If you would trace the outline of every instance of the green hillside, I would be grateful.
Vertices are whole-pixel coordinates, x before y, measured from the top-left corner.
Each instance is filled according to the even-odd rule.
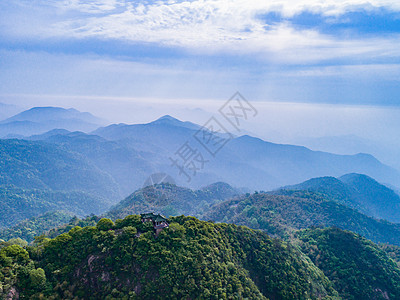
[[[313,178],[297,185],[284,187],[284,189],[291,190],[305,190],[322,194],[328,199],[336,201],[356,209],[369,216],[380,219],[385,219],[392,222],[400,222],[400,196],[388,187],[365,175],[351,173],[338,178],[328,177]]]
[[[51,240],[37,240],[36,246],[27,248],[30,254],[18,246],[9,246],[0,250],[0,268],[2,292],[4,296],[13,291],[26,298],[43,297],[47,299],[132,299],[137,297],[141,299],[317,299],[339,299],[330,282],[318,268],[305,256],[294,247],[284,242],[270,238],[264,233],[233,225],[216,224],[182,216],[169,219],[170,226],[155,239],[152,226],[142,223],[139,216],[129,216],[113,224],[110,220],[104,219],[100,220],[96,227],[75,228]]]
[[[0,228],[14,226],[24,220],[39,216],[48,212],[62,210],[82,216],[92,213],[100,214],[110,205],[108,201],[88,193],[79,191],[70,191],[72,192],[32,189],[24,189],[10,185],[5,186],[0,186],[0,202],[1,206],[0,213]]]
[[[212,205],[232,197],[239,194],[236,190],[226,183],[219,182],[208,186],[198,190],[193,190],[167,183],[158,184],[146,187],[137,191],[110,209],[106,216],[113,219],[122,218],[128,215],[152,211],[159,212],[167,216],[186,215],[201,216]]]
[[[62,147],[43,142],[32,142],[21,140],[0,140],[0,228],[13,226],[24,220],[52,211],[63,210],[82,216],[92,213],[99,214],[106,210],[120,198],[118,189],[112,177],[99,169],[78,153],[69,151]]]
[[[48,212],[43,215],[25,220],[14,226],[6,229],[0,230],[0,239],[7,240],[15,238],[20,238],[29,242],[34,240],[35,236],[39,236],[45,233],[49,230],[69,222],[73,216],[73,214],[67,212],[57,211],[55,212]]]
[[[302,191],[287,191],[284,190],[273,193],[257,193],[240,197],[223,202],[214,206],[203,218],[213,220],[220,222],[225,222],[248,226],[251,228],[264,230],[270,234],[282,237],[286,237],[296,230],[301,229],[305,229],[314,226],[334,226],[355,232],[375,242],[379,242],[400,245],[400,225],[380,220],[376,220],[348,207],[334,201],[326,200],[323,195]]]
[[[302,251],[308,255],[317,267],[319,267],[332,282],[335,288],[344,299],[354,300],[361,299],[400,299],[400,270],[395,262],[389,258],[387,254],[376,245],[354,233],[337,229],[331,228],[329,229],[312,229],[300,231],[296,236],[302,241],[301,246]]]
[[[60,191],[82,191],[103,197],[109,197],[114,200],[118,195],[116,188],[111,177],[90,163],[82,156],[76,152],[67,151],[62,147],[47,143],[41,142],[32,142],[21,140],[0,140],[0,184],[4,185],[11,184],[26,189],[48,189]]]

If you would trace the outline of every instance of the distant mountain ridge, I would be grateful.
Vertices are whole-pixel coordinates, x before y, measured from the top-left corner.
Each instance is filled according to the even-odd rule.
[[[400,172],[381,163],[372,156],[367,154],[347,155],[339,155],[311,150],[301,146],[276,144],[246,135],[238,137],[234,137],[213,157],[206,150],[206,141],[202,144],[194,138],[195,133],[201,136],[201,126],[188,122],[183,122],[168,115],[146,124],[115,124],[98,128],[89,134],[62,129],[54,129],[45,133],[33,135],[27,139],[40,140],[60,145],[83,155],[100,169],[111,175],[118,184],[123,196],[127,196],[135,190],[139,189],[150,175],[156,173],[166,173],[173,177],[178,185],[197,189],[214,182],[222,181],[238,188],[247,188],[251,190],[268,190],[307,180],[314,177],[329,176],[337,177],[349,173],[362,173],[377,179],[381,182],[400,186]],[[177,151],[187,143],[195,151],[203,156],[206,162],[203,168],[199,168],[189,182],[185,176],[179,175],[180,170],[171,164],[171,158],[177,157]]]
[[[192,137],[200,130],[183,122],[167,116],[148,124],[130,125],[123,124],[113,125],[97,129],[92,134],[98,135],[106,139],[111,140],[128,147],[144,151],[150,154],[152,162],[156,162],[155,167],[159,170],[174,176],[180,172],[175,168],[171,167],[169,157],[173,157],[179,148],[187,142],[208,160],[204,170],[200,170],[190,183],[190,187],[197,188],[218,181],[223,181],[238,187],[247,187],[251,189],[270,189],[289,184],[293,184],[313,177],[328,176],[340,176],[344,174],[353,172],[366,174],[384,182],[390,183],[394,185],[400,184],[400,172],[381,163],[372,156],[367,154],[347,155],[339,155],[311,150],[301,146],[275,144],[246,135],[232,138],[218,153],[215,158],[208,154],[205,149],[207,145],[200,143]],[[185,178],[175,177],[179,185],[185,185]]]
[[[331,199],[347,205],[375,218],[385,219],[392,222],[400,222],[400,196],[394,191],[370,177],[362,174],[351,173],[342,176],[338,178],[330,177],[313,178],[297,185],[287,186],[283,189],[296,190],[304,190],[321,193]]]
[[[26,137],[32,135],[41,134],[54,129],[64,129],[72,131],[81,130],[79,131],[89,132],[105,124],[104,120],[98,118],[87,112],[80,112],[77,110],[72,108],[68,109],[57,107],[35,107],[10,117],[0,122],[0,137],[5,137],[22,136]]]

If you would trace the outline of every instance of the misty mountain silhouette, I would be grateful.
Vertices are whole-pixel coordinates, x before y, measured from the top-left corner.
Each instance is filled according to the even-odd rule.
[[[91,131],[106,123],[105,121],[86,112],[81,112],[73,108],[67,109],[56,107],[34,107],[11,117],[0,122],[0,137],[27,136],[44,133],[54,129],[64,129],[72,131],[76,131],[77,130],[87,132]]]
[[[89,134],[54,131],[46,134],[32,137],[37,140],[44,140],[65,146],[72,151],[81,153],[102,170],[112,175],[119,185],[123,196],[127,196],[135,190],[141,188],[147,177],[154,173],[162,172],[173,176],[178,185],[196,188],[210,184],[214,182],[223,181],[237,187],[246,187],[250,189],[267,190],[304,181],[310,178],[328,176],[338,177],[350,173],[361,173],[372,177],[382,182],[389,183],[395,186],[400,186],[400,176],[398,171],[383,164],[369,154],[339,155],[318,151],[313,151],[305,147],[272,143],[247,135],[235,137],[226,144],[216,156],[212,157],[194,137],[201,126],[188,122],[183,122],[170,116],[164,116],[154,121],[146,124],[115,124],[97,129]],[[207,160],[203,170],[199,170],[189,184],[184,176],[179,176],[179,170],[171,164],[171,159],[186,141]]]

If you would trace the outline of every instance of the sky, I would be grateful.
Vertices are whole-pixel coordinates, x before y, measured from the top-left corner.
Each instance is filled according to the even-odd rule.
[[[312,145],[308,139],[326,136],[354,136],[358,138],[395,144],[390,151],[394,153],[399,144],[397,134],[400,130],[400,35],[400,2],[396,0],[297,0],[197,0],[193,1],[51,0],[16,0],[0,2],[0,101],[24,106],[53,105],[89,110],[111,120],[132,123],[145,121],[162,114],[169,114],[199,122],[212,112],[238,90],[260,110],[258,120],[249,125],[248,130],[266,139],[284,142],[297,142]]]

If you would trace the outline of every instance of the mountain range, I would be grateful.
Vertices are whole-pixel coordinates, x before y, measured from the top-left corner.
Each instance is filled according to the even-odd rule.
[[[290,237],[296,230],[309,228],[314,226],[321,227],[333,226],[355,232],[375,242],[386,243],[400,246],[400,224],[376,219],[351,206],[336,195],[323,193],[306,189],[302,190],[282,189],[266,193],[264,192],[248,193],[244,194],[225,183],[220,182],[197,190],[177,186],[170,183],[162,183],[144,187],[110,208],[103,216],[108,217],[114,220],[123,218],[131,214],[153,211],[167,216],[192,215],[205,220],[232,223],[262,230],[273,236],[284,238]],[[51,229],[37,218],[33,217],[30,222],[38,229],[34,231],[39,235]],[[371,179],[363,185],[373,193],[379,193],[381,186]],[[86,205],[90,207],[90,202],[73,204],[76,208],[72,209],[62,200],[57,204],[64,209],[69,209],[76,214],[77,208]],[[27,232],[21,229],[21,225],[17,225],[0,235],[17,236],[18,232]],[[54,224],[61,225],[65,220],[57,215],[47,214],[47,218]],[[43,205],[43,200],[37,197],[29,202]],[[14,214],[8,209],[3,220],[7,220]],[[15,205],[14,210],[26,211],[24,206]],[[71,223],[76,225],[91,224],[92,218],[89,223]],[[29,213],[35,212],[33,203]],[[354,177],[356,174],[350,174],[343,177]],[[53,204],[52,209],[56,210],[57,206]],[[364,174],[356,177],[364,178]],[[12,207],[12,200],[8,206]],[[70,196],[70,202],[74,199]],[[42,213],[50,210],[46,209]],[[377,205],[379,210],[379,201]]]
[[[84,113],[80,112],[73,108],[67,109],[56,107],[35,107],[19,113],[0,122],[0,137],[5,137],[9,138],[14,137],[18,137],[23,138],[32,135],[44,133],[53,129],[64,129],[72,131],[80,131],[89,132],[106,123],[106,121],[100,119],[87,112]]]
[[[101,214],[118,201],[129,196],[134,191],[144,187],[147,180],[153,173],[162,173],[169,174],[177,185],[199,190],[203,187],[218,182],[226,182],[237,189],[243,187],[248,191],[255,190],[267,190],[300,182],[313,177],[328,176],[338,177],[348,173],[360,173],[368,175],[381,182],[395,186],[399,185],[399,173],[367,154],[349,155],[338,155],[322,152],[316,152],[300,146],[274,144],[246,135],[232,138],[214,157],[207,153],[193,136],[202,130],[201,126],[188,122],[182,122],[170,116],[165,116],[151,123],[134,125],[116,124],[99,128],[91,132],[73,131],[57,127],[65,121],[74,126],[78,124],[94,124],[101,121],[87,113],[81,113],[73,109],[47,107],[31,109],[9,118],[0,125],[10,124],[14,122],[33,122],[52,130],[20,139],[0,139],[0,183],[3,187],[3,196],[7,193],[9,199],[19,198],[29,202],[32,208],[28,213],[19,211],[25,204],[12,209],[8,206],[8,221],[1,226],[11,226],[26,218],[34,217],[50,211],[69,209],[68,194],[78,195],[79,192],[85,200],[71,212],[82,216],[92,213]],[[390,210],[391,205],[397,204],[396,195],[380,186],[376,186],[377,193],[368,197],[369,190],[360,191],[361,185],[355,188],[339,186],[340,193],[348,193],[341,201],[347,205],[373,217],[397,221],[396,210]],[[190,143],[197,153],[202,153],[206,162],[203,169],[198,171],[189,183],[176,167],[171,164],[171,159],[186,142]],[[373,199],[381,199],[380,210],[374,206]],[[38,200],[34,196],[26,198],[30,190],[32,195],[47,195]],[[3,205],[9,205],[6,200]]]
[[[168,216],[187,215],[195,216],[201,219],[247,226],[254,229],[260,229],[273,236],[284,238],[290,237],[295,231],[312,227],[335,227],[355,232],[377,243],[387,243],[400,246],[400,224],[376,219],[328,195],[307,190],[287,190],[283,189],[266,193],[261,192],[241,194],[225,183],[217,183],[199,190],[193,190],[167,183],[161,183],[138,190],[110,209],[104,216],[114,220],[123,218],[131,214],[136,214],[146,211],[154,211]],[[372,183],[368,188],[371,192],[377,186]],[[376,192],[380,192],[378,187]]]
[[[330,176],[336,177],[349,173],[362,173],[393,186],[400,186],[400,176],[399,172],[381,163],[369,154],[339,155],[311,150],[300,146],[275,144],[247,135],[238,137],[226,134],[225,137],[233,138],[214,156],[210,155],[196,137],[202,134],[202,127],[193,123],[180,121],[170,116],[165,116],[153,122],[133,125],[115,124],[98,128],[100,120],[86,113],[57,108],[34,108],[2,121],[3,135],[23,134],[26,139],[56,144],[83,155],[101,170],[109,174],[116,182],[123,198],[142,186],[151,173],[166,173],[173,177],[178,185],[198,188],[220,181],[226,182],[236,187],[245,187],[251,190],[267,190],[285,185],[295,184],[313,177]],[[202,155],[204,165],[198,166],[195,172],[188,168],[185,173],[190,173],[190,181],[182,172],[172,161],[181,157],[177,154],[184,145],[190,145],[194,153]],[[15,123],[33,122],[43,127],[39,131],[29,125],[30,129],[19,131],[7,130],[8,125]],[[71,127],[79,128],[79,132],[75,132]],[[88,134],[87,130],[97,128]]]
[[[6,134],[9,138],[0,140],[0,261],[0,298],[37,299],[135,298],[150,299],[168,298],[243,299],[400,299],[400,226],[398,213],[400,198],[390,186],[398,186],[399,173],[367,154],[341,155],[315,151],[299,146],[274,144],[246,135],[216,134],[217,138],[230,139],[214,156],[209,154],[196,138],[207,135],[199,125],[165,116],[151,123],[134,125],[118,124],[98,128],[96,119],[76,111],[40,107],[10,118],[3,124],[31,122],[43,125],[44,131],[32,126],[34,133],[19,139],[11,139],[12,131]],[[188,143],[195,149],[194,155],[201,153],[207,161],[189,183],[171,163],[171,159]],[[168,227],[155,236],[152,222],[142,222],[139,214],[152,211],[166,215]],[[54,121],[56,116],[81,128],[77,131]],[[84,123],[93,124],[94,129],[84,130]],[[75,116],[85,121],[75,122]]]

